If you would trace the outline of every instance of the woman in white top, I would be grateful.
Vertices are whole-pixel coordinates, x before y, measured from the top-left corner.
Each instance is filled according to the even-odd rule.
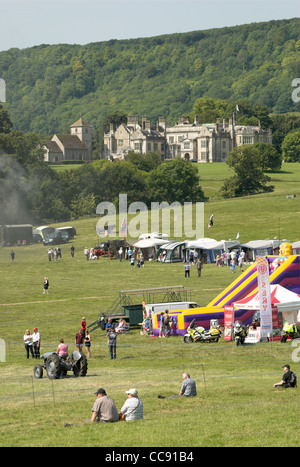
[[[32,337],[29,330],[28,329],[25,331],[24,338],[24,342],[26,351],[27,359],[29,359],[29,351],[31,352],[32,358],[34,358],[32,342]]]

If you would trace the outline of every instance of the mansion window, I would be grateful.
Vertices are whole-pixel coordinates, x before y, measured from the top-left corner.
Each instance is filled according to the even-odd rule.
[[[249,136],[244,136],[243,139],[243,144],[252,144],[252,142],[253,138]]]

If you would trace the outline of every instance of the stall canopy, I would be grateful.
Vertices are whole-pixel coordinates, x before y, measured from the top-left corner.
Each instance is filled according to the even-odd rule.
[[[165,244],[168,240],[168,238],[166,234],[154,233],[150,233],[152,234],[141,234],[137,242],[133,244],[134,247],[142,250],[145,258],[146,260],[150,258],[155,258],[156,251],[159,249],[161,245]]]
[[[293,254],[300,254],[300,241],[299,241],[292,243],[292,246]]]
[[[157,253],[157,260],[161,262],[169,263],[178,262],[185,260],[185,255],[186,243],[185,241],[179,242],[175,241],[171,241],[163,244],[159,249]]]
[[[287,312],[300,310],[300,295],[290,291],[284,287],[277,284],[270,284],[271,299],[271,303],[277,307],[279,312]],[[259,295],[258,291],[248,295],[243,299],[232,304],[235,308],[239,309],[260,310],[259,301]]]
[[[226,251],[230,249],[236,248],[240,245],[238,240],[227,240],[229,241],[224,240],[218,241],[214,239],[208,238],[200,238],[193,241],[189,241],[187,244],[187,249],[194,249],[205,250],[207,253],[207,258],[208,262],[214,262],[216,254],[221,254]]]
[[[240,245],[242,249],[252,250],[253,254],[253,258],[250,258],[254,260],[255,260],[256,256],[263,256],[272,255],[274,249],[278,248],[283,241],[272,239],[274,240],[259,240],[249,241],[248,243],[242,244]]]

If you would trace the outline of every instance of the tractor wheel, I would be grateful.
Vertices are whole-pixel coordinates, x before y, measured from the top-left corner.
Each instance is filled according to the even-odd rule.
[[[73,369],[74,376],[86,376],[87,371],[88,367],[88,364],[86,356],[82,353],[81,356],[81,358],[74,364]]]
[[[39,364],[36,364],[34,368],[34,377],[38,379],[39,379],[43,377],[43,366]]]
[[[47,359],[46,366],[47,374],[49,379],[56,379],[60,377],[61,375],[61,369],[60,360],[59,356],[55,353],[52,353]]]

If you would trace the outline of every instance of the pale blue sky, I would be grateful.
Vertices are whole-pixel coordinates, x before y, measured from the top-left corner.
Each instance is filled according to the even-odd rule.
[[[74,43],[83,44],[114,39],[124,39],[145,37],[238,25],[257,22],[298,17],[300,10],[300,0],[163,0],[0,0],[0,51],[13,47],[24,48],[42,44]]]

